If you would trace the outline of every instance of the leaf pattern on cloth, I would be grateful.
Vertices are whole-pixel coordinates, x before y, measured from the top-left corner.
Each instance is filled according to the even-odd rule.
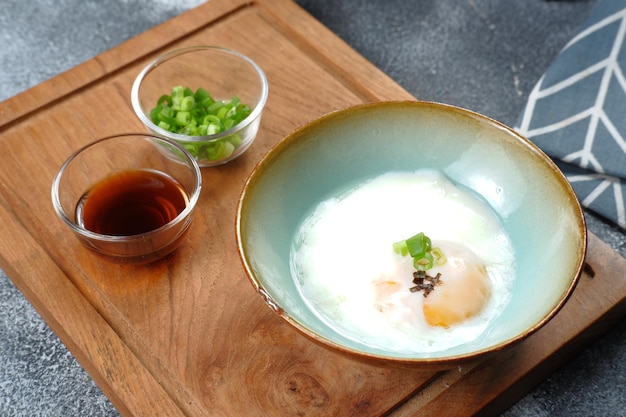
[[[578,33],[563,49],[530,93],[526,106],[519,118],[516,129],[523,135],[535,143],[554,160],[569,180],[583,206],[611,220],[622,228],[626,229],[625,197],[626,193],[626,0],[600,0]]]

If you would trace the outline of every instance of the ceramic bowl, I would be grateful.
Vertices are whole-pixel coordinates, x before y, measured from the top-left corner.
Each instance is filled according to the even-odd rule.
[[[252,172],[245,185],[238,206],[236,228],[240,256],[250,281],[269,307],[290,325],[318,343],[356,358],[378,363],[429,369],[443,369],[479,359],[523,340],[547,323],[562,307],[577,284],[584,262],[587,238],[583,213],[571,186],[553,162],[533,144],[510,128],[476,113],[448,105],[425,102],[386,102],[356,106],[328,114],[297,129],[274,147]],[[415,171],[423,168],[437,170],[461,187],[465,187],[480,196],[496,214],[509,237],[515,254],[516,264],[510,301],[479,339],[443,350],[405,354],[386,351],[338,333],[312,310],[299,289],[290,266],[290,253],[298,227],[317,204],[348,185],[392,171]]]
[[[200,45],[182,48],[168,52],[158,57],[143,68],[134,81],[131,92],[131,103],[136,115],[151,133],[177,142],[191,153],[202,168],[224,164],[240,156],[251,146],[257,135],[268,94],[268,81],[263,71],[253,60],[237,51],[221,47]],[[220,116],[208,121],[197,121],[198,125],[206,124],[205,130],[191,133],[180,133],[175,119],[165,125],[154,119],[151,113],[163,95],[171,95],[173,87],[189,88],[194,94],[200,87],[209,93],[213,101],[232,103],[234,98],[250,108],[249,115],[241,120],[237,117],[229,117],[219,114],[220,110],[207,110],[215,104],[206,104],[202,115]],[[236,120],[231,126],[228,119]]]

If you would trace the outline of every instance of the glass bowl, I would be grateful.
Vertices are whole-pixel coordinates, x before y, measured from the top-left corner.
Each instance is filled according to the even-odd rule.
[[[131,104],[137,116],[151,133],[177,142],[192,154],[201,167],[215,166],[231,161],[244,153],[253,142],[257,134],[268,93],[268,82],[263,70],[252,60],[239,52],[216,46],[193,46],[167,52],[149,63],[137,76],[131,89]],[[210,100],[205,101],[204,96],[196,96],[192,109],[182,105],[181,110],[171,113],[171,109],[178,105],[169,101],[165,102],[167,109],[161,117],[155,118],[151,113],[163,96],[168,95],[172,98],[185,89],[189,93],[197,93],[200,88],[210,95]],[[221,114],[217,107],[226,104],[225,109],[234,99],[249,109],[229,110]],[[178,113],[188,111],[192,115],[178,118]],[[174,87],[183,87],[173,94]]]
[[[106,137],[91,143],[72,154],[61,167],[53,181],[51,195],[54,208],[59,217],[85,246],[106,259],[117,263],[134,264],[148,263],[163,257],[172,252],[182,243],[192,221],[192,215],[202,187],[201,171],[193,157],[181,146],[166,139],[146,134],[135,134],[131,133]]]

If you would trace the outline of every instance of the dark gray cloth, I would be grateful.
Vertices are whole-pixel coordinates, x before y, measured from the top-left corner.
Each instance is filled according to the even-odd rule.
[[[556,161],[568,178],[583,205],[626,229],[625,199],[626,190],[626,0],[600,0],[578,32],[564,48],[530,93],[527,104],[518,121],[518,130],[534,142]]]

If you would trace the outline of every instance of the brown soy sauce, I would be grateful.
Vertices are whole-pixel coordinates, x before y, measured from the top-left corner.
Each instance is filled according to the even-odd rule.
[[[113,236],[128,236],[141,234],[155,230],[165,225],[175,218],[184,210],[188,203],[188,199],[183,185],[174,178],[159,171],[151,170],[128,170],[115,173],[97,183],[85,193],[78,203],[76,210],[76,217],[80,225],[86,229],[99,234]]]

